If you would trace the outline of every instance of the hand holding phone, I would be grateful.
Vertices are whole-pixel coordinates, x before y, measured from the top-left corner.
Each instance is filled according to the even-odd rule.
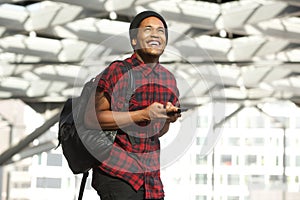
[[[167,112],[167,115],[171,116],[177,114],[181,114],[179,113],[185,112],[189,109],[187,108],[178,108],[178,110],[177,111]]]

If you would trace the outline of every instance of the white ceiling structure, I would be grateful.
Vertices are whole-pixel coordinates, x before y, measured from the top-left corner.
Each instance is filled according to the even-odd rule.
[[[128,29],[130,20],[138,13],[144,10],[155,10],[164,16],[169,26],[170,37],[165,55],[161,58],[161,62],[178,77],[182,96],[182,104],[195,104],[195,96],[199,104],[205,104],[214,100],[240,103],[241,105],[280,100],[290,100],[298,104],[300,99],[300,0],[248,0],[232,1],[213,0],[207,1],[189,0],[81,0],[35,1],[9,0],[0,0],[0,99],[20,99],[26,103],[32,104],[61,103],[81,87],[87,76],[100,71],[110,62],[114,59],[126,56],[132,51],[128,39]]]
[[[71,0],[51,1],[34,1],[2,0],[0,6],[0,99],[18,98],[25,101],[38,102],[59,102],[64,101],[66,97],[74,94],[75,83],[78,78],[78,73],[88,73],[98,65],[98,72],[111,61],[119,55],[124,55],[131,51],[127,35],[130,20],[134,15],[143,10],[149,9],[159,11],[166,19],[170,28],[169,52],[177,52],[172,56],[164,56],[161,61],[172,71],[178,70],[178,74],[187,73],[189,67],[207,69],[214,68],[220,77],[219,81],[207,78],[206,70],[201,72],[208,85],[221,85],[225,98],[240,101],[247,100],[262,100],[270,98],[288,99],[292,98],[297,99],[300,95],[300,69],[298,65],[300,60],[300,17],[300,1],[294,0],[246,0],[225,2],[219,1],[209,1],[180,0],[170,1],[138,0],[119,1],[115,0],[101,0],[75,1]],[[94,62],[83,65],[95,48],[97,51],[97,58]],[[197,87],[199,97],[205,97],[211,87],[203,88]],[[199,78],[199,73],[188,73],[185,78],[195,80]]]

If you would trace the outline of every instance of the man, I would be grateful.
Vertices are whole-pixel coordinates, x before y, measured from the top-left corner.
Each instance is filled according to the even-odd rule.
[[[137,15],[132,21],[130,25],[130,41],[133,48],[134,52],[130,58],[124,60],[130,64],[135,84],[134,92],[129,102],[129,108],[124,108],[127,90],[123,88],[128,87],[128,72],[125,70],[124,63],[120,61],[114,62],[108,67],[104,71],[101,76],[95,98],[95,107],[97,119],[95,120],[90,112],[86,112],[85,119],[86,126],[92,128],[96,128],[100,125],[101,128],[107,130],[118,130],[109,158],[101,162],[98,168],[93,170],[93,176],[92,185],[98,193],[102,200],[136,200],[153,199],[162,200],[164,196],[163,186],[160,177],[160,169],[159,160],[160,148],[159,137],[166,133],[169,129],[169,125],[177,120],[181,115],[177,112],[179,104],[178,99],[179,93],[174,76],[159,63],[159,58],[163,53],[167,43],[168,35],[167,25],[162,16],[155,12],[151,11],[145,11]],[[173,112],[173,115],[167,114]]]

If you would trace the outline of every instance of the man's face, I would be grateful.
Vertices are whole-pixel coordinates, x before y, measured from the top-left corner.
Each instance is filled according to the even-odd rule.
[[[164,25],[158,18],[154,17],[148,17],[142,21],[139,27],[136,39],[135,37],[132,41],[133,46],[137,46],[135,48],[137,52],[141,54],[145,54],[150,56],[159,57],[163,52],[165,48],[166,44],[166,37]]]

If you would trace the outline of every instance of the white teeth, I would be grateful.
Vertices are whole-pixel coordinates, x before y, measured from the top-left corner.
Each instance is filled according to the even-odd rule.
[[[159,45],[159,42],[155,41],[152,41],[148,43],[151,45]]]

